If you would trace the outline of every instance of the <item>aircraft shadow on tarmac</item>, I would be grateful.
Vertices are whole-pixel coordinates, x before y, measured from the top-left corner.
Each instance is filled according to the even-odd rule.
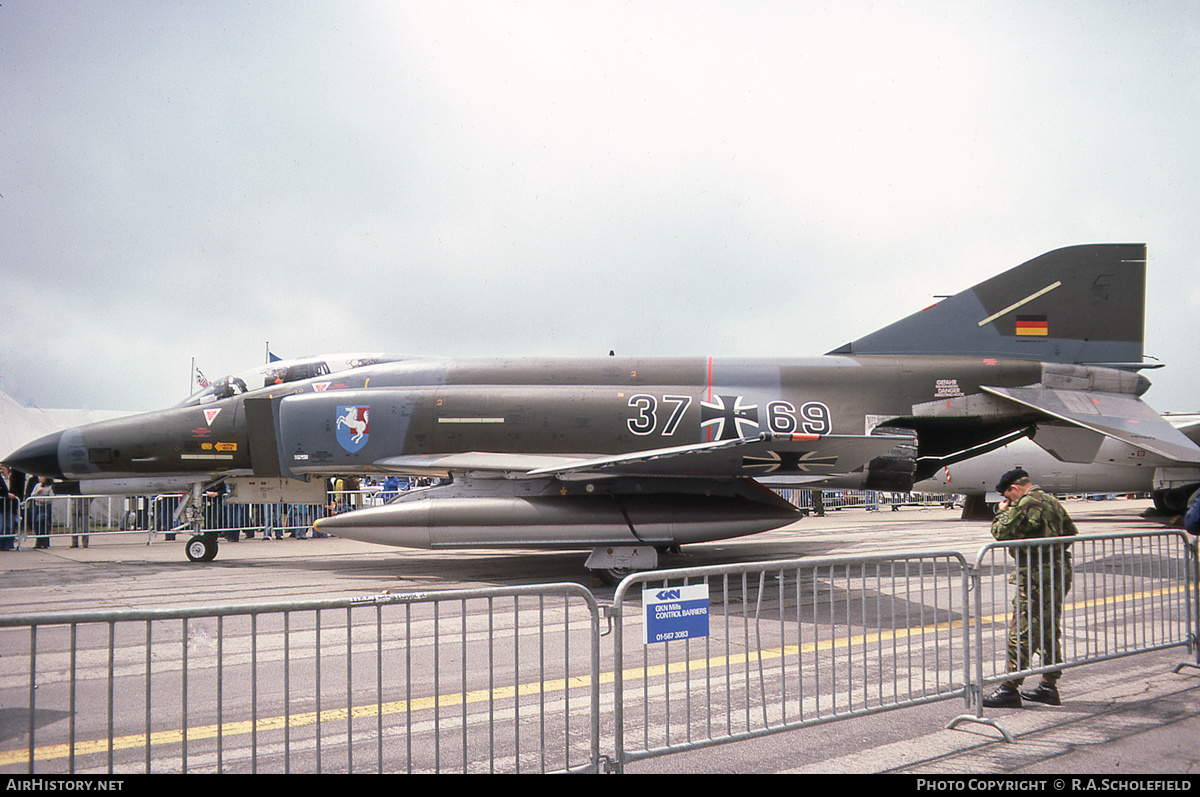
[[[381,549],[377,552],[350,555],[326,556],[316,549],[311,556],[215,559],[204,567],[232,571],[282,567],[360,580],[373,574],[382,579],[397,579],[452,588],[466,584],[504,585],[561,582],[582,584],[594,589],[598,577],[584,569],[587,551],[485,550],[473,552]],[[777,544],[725,542],[718,545],[689,546],[680,552],[664,552],[659,559],[659,569],[699,567],[824,556],[837,547],[835,541],[808,542],[791,539]],[[155,564],[158,568],[181,573],[195,572],[195,565],[187,562]]]
[[[13,707],[9,708],[0,708],[0,742],[6,742],[10,740],[24,737],[28,735],[30,720],[30,710],[26,707]],[[50,709],[37,709],[34,714],[34,724],[36,730],[52,724],[70,716],[70,712]]]

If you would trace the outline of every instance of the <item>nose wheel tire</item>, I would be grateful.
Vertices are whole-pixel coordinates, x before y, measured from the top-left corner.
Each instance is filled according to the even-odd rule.
[[[217,556],[218,544],[214,536],[208,535],[195,535],[187,542],[186,549],[187,558],[193,562],[210,562]]]

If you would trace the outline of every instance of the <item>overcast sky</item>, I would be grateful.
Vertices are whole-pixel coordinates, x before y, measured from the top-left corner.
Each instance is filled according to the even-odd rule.
[[[586,2],[174,2],[6,0],[0,6],[0,388],[31,406],[149,411],[187,396],[192,359],[211,378],[261,363],[267,346],[283,358],[343,349],[443,355],[642,354],[818,355],[1053,248],[1084,242],[1146,242],[1149,248],[1146,353],[1165,363],[1145,399],[1159,411],[1200,411],[1200,286],[1200,5],[1194,2]]]

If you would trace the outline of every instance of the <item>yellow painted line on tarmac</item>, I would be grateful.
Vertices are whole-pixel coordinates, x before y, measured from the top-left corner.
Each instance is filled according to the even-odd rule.
[[[415,699],[279,716],[268,718],[197,726],[186,730],[187,742],[312,726],[316,724],[416,712],[429,709],[460,706],[586,688],[592,686],[590,675],[564,679],[553,679],[514,686],[454,693]],[[846,636],[729,655],[711,656],[644,667],[632,667],[622,671],[623,680],[627,682],[707,669],[718,670],[729,666],[782,658],[786,656],[847,648],[963,629],[963,620]],[[75,757],[150,746],[183,744],[185,730],[175,729],[115,737],[75,742]],[[1185,585],[1140,592],[1070,603],[1066,608],[1072,610],[1124,603],[1179,594],[1187,589]],[[72,754],[69,743],[36,747],[33,752],[36,762],[66,758]],[[29,762],[29,748],[0,751],[0,767]],[[983,618],[984,625],[1008,624],[1008,612]],[[600,674],[600,684],[612,684],[616,679],[614,671]]]
[[[590,675],[566,679],[557,679],[489,690],[477,690],[416,699],[411,701],[400,701],[288,715],[268,718],[207,725],[187,729],[186,737],[189,742],[200,740],[310,726],[322,723],[414,712],[426,709],[458,706],[496,700],[555,692],[590,686]],[[185,737],[184,730],[176,729],[117,737],[111,740],[111,750],[121,750],[158,745],[181,744]],[[34,748],[34,759],[44,761],[68,757],[72,753],[68,743]],[[104,753],[110,749],[110,740],[104,739],[75,742],[75,756]],[[28,762],[29,750],[25,749],[0,752],[0,766]]]

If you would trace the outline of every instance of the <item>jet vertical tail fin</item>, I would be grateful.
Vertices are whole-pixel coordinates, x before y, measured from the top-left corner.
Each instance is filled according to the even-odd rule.
[[[1130,368],[1142,367],[1143,349],[1146,246],[1142,244],[1095,244],[1069,247],[1051,251],[833,351],[828,354],[953,355],[1012,358],[1052,362],[1098,364]]]

